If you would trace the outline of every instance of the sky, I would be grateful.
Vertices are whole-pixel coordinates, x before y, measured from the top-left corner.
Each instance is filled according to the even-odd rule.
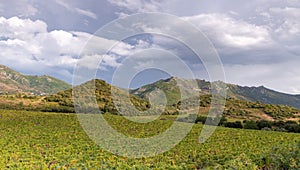
[[[188,0],[184,1],[174,0],[161,1],[157,0],[59,0],[48,1],[32,0],[12,0],[8,1],[0,0],[0,63],[25,74],[44,75],[49,75],[72,83],[74,72],[74,67],[79,65],[93,70],[97,69],[97,77],[110,82],[116,70],[127,67],[136,68],[153,68],[137,74],[132,79],[132,87],[136,87],[171,75],[176,76],[182,76],[174,58],[184,61],[197,78],[209,80],[210,78],[205,66],[191,49],[174,37],[169,37],[153,33],[168,30],[168,24],[177,24],[162,17],[152,18],[152,22],[159,22],[162,27],[148,28],[137,20],[136,24],[128,25],[115,29],[120,31],[136,27],[152,33],[132,36],[121,40],[113,36],[107,36],[97,31],[118,19],[127,21],[126,17],[139,13],[163,13],[175,16],[201,31],[216,49],[223,66],[226,82],[246,86],[264,86],[282,92],[300,95],[300,0],[254,0],[250,1],[238,0]],[[114,47],[106,54],[99,52],[110,47]],[[160,70],[164,65],[168,65],[171,70]],[[93,78],[87,75],[84,80]],[[184,31],[181,36],[186,36]],[[192,39],[194,37],[184,37]]]

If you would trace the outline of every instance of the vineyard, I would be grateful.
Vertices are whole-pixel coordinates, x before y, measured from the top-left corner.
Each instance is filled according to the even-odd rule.
[[[85,133],[77,119],[75,114],[46,113],[22,111],[0,110],[0,144],[1,148],[0,161],[0,169],[285,169],[296,169],[300,168],[299,161],[300,155],[299,151],[300,135],[295,133],[291,133],[237,129],[218,127],[214,134],[203,144],[198,144],[198,138],[203,126],[199,124],[195,124],[187,137],[183,140],[174,148],[169,151],[154,157],[147,158],[133,159],[114,155],[102,149],[91,140]],[[174,121],[174,117],[165,115],[150,123],[141,124],[133,123],[126,119],[120,116],[105,114],[105,119],[109,122],[112,127],[126,135],[142,138],[151,136],[162,132],[171,126]]]

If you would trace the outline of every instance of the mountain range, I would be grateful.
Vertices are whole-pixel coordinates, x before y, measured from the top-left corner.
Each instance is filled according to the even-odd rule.
[[[300,109],[300,95],[295,95],[287,94],[275,91],[267,88],[263,86],[256,87],[252,87],[242,86],[231,84],[226,84],[227,90],[227,97],[236,99],[249,101],[256,102],[261,102],[267,104],[273,104],[286,105],[294,107]],[[143,98],[156,88],[164,90],[167,94],[176,94],[179,89],[176,86],[176,77],[171,77],[171,78],[163,80],[158,81],[141,87],[137,89],[131,91],[132,93],[137,95]],[[211,86],[210,82],[204,80],[196,79],[199,89],[193,89],[198,92],[202,95],[210,94]],[[184,80],[187,81],[189,80]]]
[[[22,109],[61,112],[75,112],[74,107],[75,106],[72,95],[74,91],[69,84],[49,76],[30,76],[19,73],[5,66],[0,66],[0,90],[2,93],[9,93],[13,94],[20,93],[30,94],[37,97],[29,97],[27,95],[19,96],[13,99],[4,96],[0,98],[0,106],[7,108],[18,108]],[[262,86],[258,87],[245,87],[231,84],[227,84],[227,99],[224,114],[228,117],[242,119],[260,119],[275,120],[300,119],[299,111],[300,107],[300,96],[281,93],[266,88]],[[96,97],[97,107],[104,113],[109,113],[118,114],[118,110],[116,107],[116,101],[120,105],[127,106],[122,108],[126,113],[135,115],[129,107],[133,105],[137,110],[146,111],[151,107],[148,97],[158,89],[164,92],[167,102],[167,107],[163,110],[164,114],[176,114],[180,104],[185,101],[180,99],[180,91],[177,82],[183,80],[186,82],[193,81],[175,77],[171,77],[157,81],[133,90],[129,90],[130,96],[130,101],[122,101],[123,97],[129,92],[125,89],[110,85],[103,80],[91,80],[76,87],[77,91],[76,95],[86,99],[91,92],[90,89],[95,89],[94,93]],[[210,106],[211,97],[210,93],[211,89],[211,83],[207,81],[197,79],[198,88],[191,90],[201,97],[199,114],[207,114]],[[93,110],[95,106],[89,105],[87,101],[81,111],[86,112]],[[160,107],[152,105],[152,113],[144,112],[147,114],[155,114],[162,111]],[[119,96],[113,100],[111,93],[111,89],[116,90]],[[193,107],[182,110],[187,113],[196,108]],[[38,97],[41,94],[45,94],[45,97]]]
[[[197,89],[193,89],[194,93],[199,93],[200,99],[199,103],[189,103],[188,108],[184,108],[182,104],[184,102],[190,102],[195,100],[189,98],[185,99],[181,99],[180,91],[176,83],[179,78],[172,78],[161,80],[134,90],[130,90],[130,101],[124,100],[127,90],[113,86],[102,80],[95,79],[87,82],[72,89],[60,92],[56,94],[45,97],[44,101],[47,107],[46,111],[63,112],[75,111],[73,106],[80,106],[80,112],[90,113],[97,109],[104,113],[121,114],[117,108],[120,104],[122,109],[122,114],[127,114],[134,115],[137,113],[129,107],[134,105],[136,109],[145,112],[141,114],[150,115],[156,115],[162,113],[168,115],[174,115],[178,114],[178,110],[186,114],[198,112],[201,115],[207,115],[210,108],[211,101],[210,88],[210,83],[203,80],[197,80],[198,84],[203,85]],[[300,110],[290,106],[284,105],[277,105],[264,103],[257,101],[246,100],[246,98],[240,99],[241,95],[234,94],[230,91],[226,101],[224,112],[224,114],[227,118],[234,119],[239,119],[243,120],[247,119],[256,120],[296,120],[300,119]],[[159,95],[157,89],[164,92],[165,98],[167,102],[165,107],[151,103],[148,97],[155,95]],[[111,89],[117,90],[117,98],[112,97]],[[74,103],[72,95],[72,91],[74,93],[76,99],[80,98],[83,99]],[[164,99],[164,97],[159,97],[155,99],[157,104],[162,102],[158,100]],[[92,105],[90,101],[97,101],[96,105]],[[150,107],[152,112],[147,112],[147,111]],[[91,97],[93,93],[95,98]]]

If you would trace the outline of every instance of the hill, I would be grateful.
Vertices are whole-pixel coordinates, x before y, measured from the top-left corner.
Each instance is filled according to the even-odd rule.
[[[40,95],[53,94],[63,90],[65,90],[71,87],[68,83],[46,75],[40,76],[38,76],[24,75],[5,66],[1,65],[0,66],[0,93],[5,94],[27,93],[30,93],[36,95]]]
[[[13,109],[30,110],[53,112],[59,112],[74,113],[75,111],[74,106],[80,106],[80,110],[76,110],[85,113],[90,113],[98,109],[103,113],[111,113],[116,115],[120,114],[119,109],[122,105],[122,114],[135,115],[157,115],[162,113],[165,115],[177,115],[179,110],[187,114],[193,112],[197,112],[201,115],[206,116],[210,108],[211,99],[210,90],[210,83],[203,80],[197,80],[199,88],[193,90],[193,92],[199,93],[200,99],[199,103],[195,103],[194,105],[189,104],[189,108],[182,108],[182,102],[190,102],[189,99],[180,99],[181,97],[179,88],[176,83],[177,78],[171,77],[171,78],[155,82],[134,90],[130,90],[130,100],[125,100],[129,92],[125,89],[115,87],[102,80],[92,80],[71,89],[61,91],[55,94],[49,95],[42,97],[26,95],[4,96],[0,97],[0,108],[8,109],[13,108]],[[249,96],[239,94],[232,90],[231,90],[233,85],[228,85],[228,94],[224,111],[224,116],[231,120],[260,120],[277,121],[282,120],[286,121],[291,120],[296,121],[300,120],[300,110],[287,105],[269,104],[257,101],[251,101]],[[166,108],[149,101],[149,96],[158,93],[151,93],[158,89],[163,91],[167,100]],[[112,89],[117,92],[117,97],[113,99],[111,92]],[[75,93],[75,97],[82,99],[74,104],[73,93]],[[155,99],[157,103],[161,103],[161,98],[159,97]],[[184,83],[189,83],[189,79]],[[96,103],[91,102],[89,101],[96,101]],[[142,111],[142,113],[136,112],[138,111]],[[191,92],[187,90],[186,92]]]
[[[92,112],[95,108],[92,102],[86,100],[96,100],[96,101],[101,112],[106,113],[111,113],[118,114],[118,111],[114,104],[118,103],[127,107],[123,107],[123,112],[130,114],[135,114],[128,106],[135,106],[139,110],[146,110],[149,106],[147,101],[140,98],[134,95],[130,95],[130,101],[120,100],[125,98],[128,93],[125,89],[118,88],[111,85],[102,80],[95,79],[82,84],[78,86],[74,89],[70,89],[63,91],[59,92],[59,93],[47,96],[44,100],[48,105],[52,105],[48,111],[52,111],[53,106],[57,106],[59,108],[64,108],[68,110],[74,110],[74,103],[72,95],[73,94],[82,99],[77,100],[77,105],[79,101],[85,103],[81,105],[80,109],[82,109],[81,112]],[[111,93],[112,88],[114,91],[115,89],[118,96],[114,101]]]
[[[281,93],[262,87],[242,87],[237,85],[227,84],[227,94],[226,105],[224,111],[224,116],[231,119],[252,120],[266,120],[270,121],[279,120],[300,120],[300,110],[296,108],[297,104],[297,96],[286,94]],[[140,88],[132,90],[131,93],[140,97],[146,100],[154,89],[158,89],[162,90],[165,94],[168,101],[167,106],[167,110],[170,114],[174,114],[179,107],[182,101],[180,98],[180,91],[177,85],[176,86],[176,81],[180,81],[182,80],[187,83],[193,80],[187,80],[181,79],[174,77],[172,77],[167,79],[158,81],[144,86]],[[194,92],[198,92],[200,97],[200,108],[199,113],[203,115],[207,115],[210,105],[211,99],[210,90],[211,92],[210,82],[203,80],[196,80],[198,85],[198,89],[193,89]],[[198,108],[187,108],[183,111],[187,113],[192,110],[197,109]]]
[[[278,104],[287,105],[300,109],[300,96],[298,95],[292,95],[279,92],[269,89],[263,86],[255,87],[250,87],[244,86],[246,87],[241,86],[228,84],[229,95],[238,99],[248,100],[253,101],[258,101],[263,103],[272,104]]]
[[[104,113],[120,114],[114,105],[124,105],[122,113],[133,115],[136,115],[129,106],[134,106],[139,110],[144,111],[149,109],[150,107],[154,109],[145,112],[146,115],[154,115],[162,113],[165,115],[174,115],[178,114],[178,109],[187,114],[198,109],[199,104],[200,106],[199,115],[207,115],[210,107],[211,97],[209,93],[210,89],[210,83],[203,80],[197,80],[200,89],[194,89],[194,91],[199,92],[200,99],[200,103],[193,107],[191,104],[189,108],[180,108],[181,103],[186,101],[180,99],[180,92],[178,86],[176,86],[176,78],[170,78],[165,80],[160,80],[156,82],[131,91],[130,92],[130,103],[123,100],[127,92],[126,90],[111,85],[102,80],[92,80],[76,87],[76,96],[85,99],[90,98],[92,92],[95,94],[99,109]],[[226,118],[244,120],[266,120],[270,121],[279,120],[300,120],[300,110],[286,105],[281,105],[267,104],[257,101],[255,102],[244,99],[242,100],[234,95],[230,95],[227,99],[224,114]],[[72,89],[62,91],[53,95],[47,96],[44,100],[49,108],[47,111],[62,111],[74,110],[74,104],[72,96]],[[160,106],[156,105],[151,105],[148,98],[157,88],[164,92],[167,101],[165,110],[161,110]],[[89,105],[90,102],[86,102],[80,107],[85,110],[82,112],[90,112],[94,109],[92,105]],[[111,93],[111,89],[116,89],[119,96],[113,100]],[[89,90],[90,89],[94,89],[95,93]]]
[[[262,86],[258,87],[252,87],[242,86],[231,84],[227,84],[227,96],[234,99],[250,101],[255,102],[261,102],[266,104],[285,105],[291,106],[300,109],[300,95],[293,95],[282,93],[266,88]],[[170,78],[165,80],[160,80],[156,82],[149,84],[134,90],[132,90],[132,93],[139,96],[143,98],[149,94],[155,88],[163,89],[166,93],[174,96],[175,93],[179,94],[178,88],[176,88],[176,79],[180,79],[175,77]],[[200,95],[210,94],[210,82],[203,80],[196,79],[197,83],[198,83],[199,89],[195,89],[195,91],[199,91]],[[175,97],[170,96],[172,101]],[[192,81],[190,80],[183,80],[186,81]]]

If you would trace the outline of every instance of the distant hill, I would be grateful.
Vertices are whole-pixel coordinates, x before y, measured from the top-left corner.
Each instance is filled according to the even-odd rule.
[[[292,119],[294,118],[299,119],[300,115],[300,111],[298,110],[300,107],[299,96],[292,95],[280,93],[263,87],[243,87],[237,85],[227,84],[227,97],[226,106],[223,114],[227,117],[241,119],[252,119],[257,120],[261,119],[266,120],[279,120]],[[183,80],[184,82],[188,83],[193,80],[191,80],[172,77],[167,79],[158,81],[141,87],[137,89],[131,90],[131,93],[147,100],[147,96],[155,89],[159,89],[165,92],[166,97],[168,100],[168,106],[170,110],[175,110],[171,108],[178,107],[180,104],[180,92],[178,87],[175,82]],[[198,89],[194,89],[193,92],[198,92],[201,99],[200,104],[201,107],[199,113],[207,114],[210,104],[211,97],[210,93],[211,89],[211,83],[207,81],[197,79]],[[191,110],[194,108],[190,108],[186,111]]]
[[[63,90],[65,90],[71,87],[68,83],[46,75],[40,76],[38,76],[24,75],[7,67],[3,65],[0,65],[0,93],[5,94],[27,93],[31,93],[37,95],[42,95],[53,94]]]
[[[175,77],[173,77],[166,79],[157,81],[157,82],[152,83],[133,90],[131,90],[131,93],[138,96],[142,98],[146,98],[153,90],[158,89],[162,90],[166,95],[168,99],[168,105],[172,105],[176,103],[180,100],[180,89],[177,85],[177,81],[179,81],[186,84],[185,87],[189,87],[188,83],[192,82],[194,80],[183,79]],[[205,95],[210,94],[210,83],[206,81],[202,80],[196,80],[199,88],[191,90],[194,92],[199,92],[200,95]],[[189,92],[191,91],[187,91],[185,92]],[[195,87],[190,87],[193,88]]]
[[[297,109],[290,106],[282,105],[264,104],[266,103],[250,101],[241,95],[236,94],[231,91],[229,93],[226,103],[224,114],[227,118],[245,120],[300,120],[300,110]],[[158,106],[154,106],[155,111],[146,113],[150,115],[157,114],[156,112],[166,114],[177,114],[180,107],[181,103],[186,101],[180,99],[180,92],[176,82],[182,80],[177,78],[173,77],[168,79],[158,81],[130,91],[131,95],[130,96],[131,103],[125,103],[122,111],[132,115],[136,115],[130,109],[125,106],[130,105],[134,106],[139,110],[146,110],[151,107],[153,107],[149,102],[148,96],[152,94],[155,90],[159,89],[164,92],[167,102],[167,107],[162,111]],[[127,91],[125,90],[111,85],[102,80],[91,80],[79,86],[75,87],[77,92],[78,97],[85,98],[89,98],[91,92],[95,94],[97,103],[100,110],[104,113],[120,114],[119,113],[115,106],[116,101],[112,99],[111,93],[111,89],[117,89],[119,97],[116,98],[117,102],[120,102],[124,104],[123,98]],[[62,112],[74,109],[74,105],[72,95],[72,89],[62,91],[53,95],[47,96],[44,100],[47,106],[51,106],[48,111]],[[202,80],[197,80],[199,87],[198,89],[193,89],[194,92],[199,92],[200,99],[200,103],[195,105],[195,107],[191,104],[189,108],[181,108],[182,111],[188,114],[193,110],[197,109],[196,106],[200,106],[199,114],[206,115],[209,111],[211,99],[210,90],[211,90],[209,82]],[[88,102],[80,105],[84,112],[88,112],[92,109]],[[89,90],[95,88],[95,92]],[[184,82],[189,83],[189,79]],[[230,84],[228,90],[231,90]]]
[[[103,80],[94,79],[82,84],[71,89],[63,90],[55,94],[48,95],[44,97],[25,95],[5,96],[7,95],[0,96],[0,108],[10,109],[33,110],[51,112],[62,112],[71,113],[75,112],[74,106],[80,106],[80,112],[85,113],[90,113],[94,111],[95,107],[103,113],[121,114],[116,107],[122,105],[122,114],[137,115],[138,112],[134,112],[130,106],[134,106],[137,110],[144,111],[143,115],[156,115],[161,114],[170,115],[174,115],[178,114],[179,109],[186,114],[196,111],[201,115],[207,115],[210,108],[211,100],[210,90],[211,92],[210,82],[203,80],[196,80],[199,87],[193,87],[193,93],[199,93],[200,99],[199,103],[192,103],[186,108],[181,107],[183,102],[192,102],[188,99],[181,99],[180,90],[177,84],[177,80],[188,85],[181,89],[190,88],[188,83],[193,80],[185,80],[174,77],[155,82],[134,90],[129,90],[130,101],[123,100],[129,92],[127,90],[110,85]],[[288,99],[287,101],[294,102],[292,97],[298,97],[292,95],[284,94],[261,87],[244,87],[228,84],[227,88],[228,94],[224,111],[224,116],[232,120],[267,120],[274,121],[285,120],[283,121],[291,120],[300,121],[300,110],[287,105],[290,103],[279,103],[285,101],[279,97],[284,97]],[[149,100],[149,96],[157,94],[157,89],[164,92],[167,102],[167,107],[165,108],[160,105],[153,105]],[[18,74],[7,73],[12,77],[14,81],[9,81],[14,85],[22,85],[28,81],[30,82],[30,77]],[[73,93],[75,92],[75,97],[85,99],[80,103],[74,103]],[[112,98],[111,89],[117,90],[117,97],[114,99]],[[96,106],[91,104],[90,100],[97,101]],[[161,97],[154,99],[159,103]],[[186,90],[189,94],[192,91]],[[267,104],[273,102],[276,104]],[[95,96],[96,98],[90,97]]]
[[[233,85],[229,84],[228,87],[228,92],[229,96],[239,99],[254,101],[258,101],[263,103],[272,104],[279,104],[292,106],[296,108],[300,109],[300,96],[298,95],[293,95],[282,93],[266,88],[262,86],[258,87],[244,87],[236,85]]]
[[[262,86],[258,87],[251,87],[235,85],[231,84],[227,84],[227,96],[231,98],[256,102],[261,102],[267,104],[286,105],[294,107],[300,109],[300,95],[293,95],[282,93],[266,88]],[[176,93],[179,95],[178,87],[176,87],[176,79],[180,79],[175,77],[171,77],[171,78],[163,80],[158,81],[144,86],[134,90],[132,90],[132,93],[139,96],[143,98],[146,96],[155,88],[163,89],[166,93],[170,95],[170,100],[174,102],[179,96],[175,97]],[[198,91],[201,95],[210,94],[210,82],[203,80],[196,79],[198,84],[199,88],[194,90]],[[184,80],[187,81],[192,81],[190,80]]]

